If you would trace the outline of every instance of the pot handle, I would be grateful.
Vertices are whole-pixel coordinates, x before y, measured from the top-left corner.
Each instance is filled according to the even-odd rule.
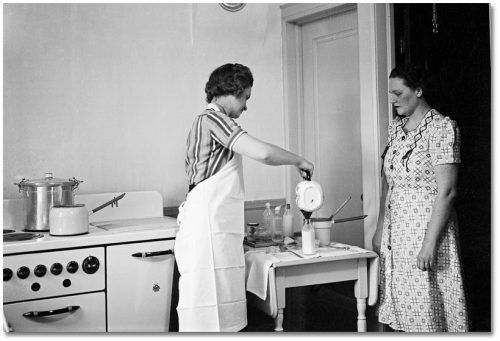
[[[21,192],[21,190],[22,186],[25,181],[29,181],[27,180],[29,179],[23,178],[22,179],[20,182],[16,183],[13,184],[16,185],[17,185],[19,189],[19,192]]]
[[[311,174],[309,170],[305,170],[306,176],[305,175],[304,180],[309,181],[311,181]]]
[[[73,183],[72,186],[72,190],[76,190],[78,187],[80,183],[85,182],[82,180],[78,180],[74,177],[72,178],[70,178],[69,181]]]
[[[106,207],[107,206],[112,205],[116,203],[125,196],[126,193],[124,193],[117,197],[116,197],[109,201],[92,210],[90,214],[94,213]]]

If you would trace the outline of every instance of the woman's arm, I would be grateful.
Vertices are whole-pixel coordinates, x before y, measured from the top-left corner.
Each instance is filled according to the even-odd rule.
[[[382,192],[380,204],[379,213],[376,230],[372,240],[372,247],[375,252],[380,255],[381,240],[382,236],[383,226],[385,214],[385,204],[388,191],[388,187],[387,180],[384,173],[382,176]]]
[[[244,155],[257,161],[269,165],[294,165],[304,178],[307,170],[312,177],[314,166],[312,163],[300,156],[283,149],[277,146],[267,143],[253,137],[247,133],[239,137],[235,142],[233,146],[233,150],[238,153]]]
[[[435,252],[440,236],[448,221],[456,195],[456,190],[458,179],[458,170],[459,168],[457,164],[443,164],[435,166],[434,170],[436,175],[436,179],[438,190],[436,198],[433,205],[433,209],[431,219],[423,241],[422,247],[417,257],[417,267],[422,271],[432,270],[435,257]]]

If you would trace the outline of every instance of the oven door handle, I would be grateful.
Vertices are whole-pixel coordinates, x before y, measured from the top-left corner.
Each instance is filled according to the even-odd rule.
[[[59,309],[43,311],[32,311],[21,314],[25,317],[40,317],[56,315],[65,313],[69,313],[77,310],[81,307],[79,306],[67,306],[67,307]]]
[[[158,256],[173,254],[173,250],[165,250],[163,251],[145,252],[140,252],[134,253],[130,256],[134,257],[138,257],[142,258]]]

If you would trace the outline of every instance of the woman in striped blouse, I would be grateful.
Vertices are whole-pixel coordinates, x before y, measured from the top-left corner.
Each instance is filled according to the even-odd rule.
[[[246,325],[245,264],[243,251],[244,221],[244,190],[241,157],[243,155],[268,165],[293,165],[304,178],[308,173],[312,175],[314,167],[312,163],[300,156],[251,136],[235,122],[247,108],[247,102],[250,97],[253,84],[253,77],[249,68],[240,64],[225,64],[213,71],[205,87],[207,108],[195,119],[187,140],[186,169],[189,185],[189,192],[185,202],[180,206],[178,219],[180,228],[176,237],[175,254],[180,274],[179,287],[179,303],[177,308],[179,319],[179,331],[193,332],[198,331],[202,332],[211,331],[232,332],[242,330]]]

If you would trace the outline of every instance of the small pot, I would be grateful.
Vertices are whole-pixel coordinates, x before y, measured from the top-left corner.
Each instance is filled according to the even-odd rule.
[[[89,216],[94,213],[108,206],[116,203],[125,196],[125,192],[123,194],[88,212],[84,204],[62,205],[54,205],[50,210],[50,214],[49,218],[50,224],[50,235],[57,236],[72,236],[85,234],[89,232]]]
[[[50,235],[59,236],[68,236],[85,234],[89,232],[89,213],[83,204],[77,204],[73,205],[55,205],[50,210]]]
[[[331,219],[327,218],[312,218],[311,221],[315,230],[315,235],[316,239],[318,239],[321,247],[330,245],[331,239],[331,229],[333,221]]]

